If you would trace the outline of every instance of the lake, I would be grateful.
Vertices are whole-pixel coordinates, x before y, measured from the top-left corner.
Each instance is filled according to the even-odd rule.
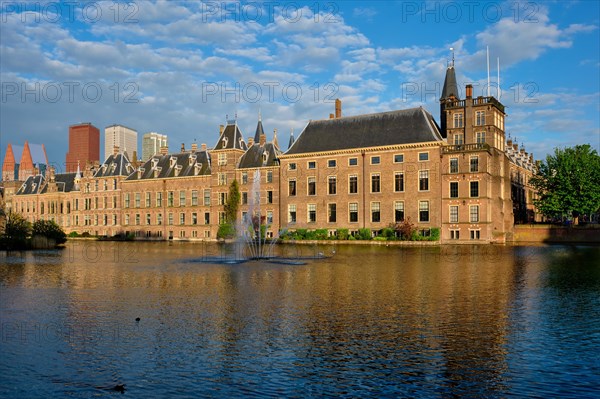
[[[135,397],[412,397],[419,398],[478,397],[501,398],[509,397],[584,398],[596,396],[600,385],[600,246],[464,246],[411,247],[332,245],[315,246],[281,245],[274,248],[277,254],[296,260],[288,262],[233,262],[244,250],[215,244],[73,241],[64,250],[0,254],[0,397],[109,397],[119,393],[111,388],[124,383],[128,395]]]

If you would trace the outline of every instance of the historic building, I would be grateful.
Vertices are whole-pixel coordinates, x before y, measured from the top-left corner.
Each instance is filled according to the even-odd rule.
[[[374,235],[389,225],[410,220],[424,236],[433,228],[440,228],[442,242],[503,242],[511,238],[514,223],[533,221],[536,217],[532,202],[534,194],[528,182],[535,169],[533,157],[505,138],[505,108],[495,97],[474,97],[472,87],[467,84],[464,99],[459,98],[454,65],[449,65],[440,101],[440,126],[423,107],[355,116],[342,116],[342,103],[337,99],[334,113],[327,119],[310,121],[295,141],[291,135],[288,149],[284,153],[279,147],[276,129],[268,142],[260,116],[254,136],[245,140],[236,120],[229,120],[225,126],[221,125],[214,147],[193,145],[170,154],[166,146],[139,165],[117,146],[102,164],[90,164],[74,173],[41,175],[33,174],[25,179],[12,196],[12,210],[23,213],[28,219],[53,218],[67,231],[97,235],[133,234],[139,238],[158,239],[213,240],[224,217],[231,181],[238,180],[241,194],[238,220],[242,222],[258,217],[267,225],[266,236],[273,237],[282,229],[327,229],[332,236],[342,227],[356,233],[361,228],[370,228]]]

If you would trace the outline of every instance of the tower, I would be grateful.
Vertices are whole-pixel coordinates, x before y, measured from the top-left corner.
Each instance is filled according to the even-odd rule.
[[[452,47],[452,61],[448,64],[443,87],[440,99],[440,116],[441,132],[444,139],[447,135],[447,127],[446,108],[448,103],[452,103],[459,100],[458,89],[454,65],[454,53]]]

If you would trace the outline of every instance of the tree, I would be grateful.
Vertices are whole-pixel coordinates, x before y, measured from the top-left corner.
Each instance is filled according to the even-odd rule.
[[[4,233],[0,239],[0,248],[9,250],[18,249],[25,249],[27,246],[27,240],[31,231],[31,224],[21,215],[17,213],[8,213]]]
[[[41,219],[34,222],[32,228],[32,236],[38,235],[54,241],[56,245],[64,244],[67,240],[65,232],[63,231],[57,223],[51,220],[41,220]]]
[[[600,157],[590,145],[586,144],[563,149],[559,148],[555,149],[554,155],[549,155],[539,165],[535,175],[531,178],[530,183],[538,192],[538,198],[533,201],[541,213],[549,217],[560,216],[566,214],[572,215],[576,225],[580,214],[590,214],[596,212],[600,209]]]
[[[235,178],[230,185],[229,192],[225,206],[225,220],[219,227],[217,234],[217,238],[232,238],[236,235],[235,226],[237,219],[237,215],[241,198],[238,181]]]

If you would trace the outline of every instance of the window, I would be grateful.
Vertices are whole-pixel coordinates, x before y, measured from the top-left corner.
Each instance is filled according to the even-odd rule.
[[[246,192],[242,192],[242,197],[241,201],[244,205],[248,203],[248,193]]]
[[[156,218],[157,220],[157,225],[162,225],[162,214],[160,213],[158,213]]]
[[[181,212],[180,214],[180,218],[179,221],[180,225],[184,225],[185,223],[185,213]]]
[[[428,191],[429,189],[429,175],[428,170],[422,170],[420,171],[419,172],[419,191]]]
[[[419,201],[419,222],[429,222],[429,201]]]
[[[150,225],[151,223],[151,214],[147,213],[149,214],[146,214],[146,225]]]
[[[227,174],[225,173],[218,173],[218,185],[227,185]]]
[[[477,205],[471,205],[470,208],[470,218],[469,218],[471,223],[475,223],[479,222],[479,206]]]
[[[480,239],[480,230],[470,230],[470,237],[472,240],[476,240]]]
[[[350,222],[358,222],[358,203],[350,203],[349,206],[349,218]]]
[[[454,134],[454,145],[462,145],[464,142],[464,135],[462,134]]]
[[[349,166],[356,166],[358,163],[358,159],[356,158],[349,158],[348,163]]]
[[[450,198],[458,198],[459,196],[459,183],[457,182],[450,182]]]
[[[197,206],[198,204],[198,191],[196,190],[192,190],[191,203],[192,206]]]
[[[204,217],[204,223],[205,225],[209,225],[210,223],[210,214],[209,212],[205,212]]]
[[[295,223],[296,221],[296,206],[295,204],[291,204],[289,205],[288,206],[288,223]]]
[[[290,163],[288,166],[288,170],[296,170],[296,163]]]
[[[358,177],[355,175],[351,175],[353,176],[349,176],[349,192],[350,194],[354,194],[358,193]]]
[[[450,173],[458,173],[459,171],[459,162],[458,158],[451,158],[450,161]]]
[[[470,183],[470,197],[478,197],[479,195],[479,182],[477,181],[473,181],[471,182]]]
[[[372,156],[371,159],[371,165],[381,164],[380,163],[380,157],[378,156]]]
[[[458,114],[454,114],[454,123],[453,127],[456,128],[462,128],[463,126],[463,114],[461,113],[456,113]]]
[[[330,203],[332,204],[328,204],[328,222],[333,223],[337,222],[336,221],[336,204],[334,203]]]
[[[404,215],[404,202],[402,201],[395,201],[394,205],[395,217],[394,219],[396,223],[403,221],[405,216]]]
[[[211,203],[211,190],[209,189],[205,189],[204,192],[203,196],[204,196],[203,202],[205,206],[209,206]]]
[[[162,207],[162,192],[157,192],[156,195],[156,207]]]
[[[380,178],[380,174],[373,174],[371,177],[371,191],[372,193],[376,193],[380,192],[380,182],[381,184]]]
[[[267,170],[266,182],[268,183],[272,183],[273,181],[273,171],[269,170],[268,172]]]
[[[117,179],[113,179],[113,190],[116,190],[117,188]]]
[[[460,235],[460,231],[458,230],[450,230],[450,239],[454,240],[458,240]]]
[[[172,207],[174,206],[174,193],[173,191],[169,191],[168,194],[168,201],[167,206]]]
[[[316,204],[308,204],[307,208],[308,212],[308,221],[309,223],[313,223],[316,222]]]
[[[396,172],[394,176],[394,190],[397,192],[403,192],[404,190],[404,173],[402,172]]]
[[[308,195],[311,196],[312,196],[316,195],[316,178],[314,177],[309,177],[308,180]]]
[[[333,195],[335,195],[337,190],[337,180],[335,176],[330,176],[328,179],[328,194]]]
[[[247,184],[248,182],[248,176],[247,172],[242,172],[241,178],[242,182],[242,184]]]
[[[222,192],[220,193],[219,194],[219,205],[225,205],[227,202],[227,194],[226,192]]]
[[[273,222],[273,211],[268,211],[267,210],[266,219],[267,224],[271,225]]]
[[[314,161],[309,161],[307,167],[309,169],[316,169],[316,162]]]
[[[150,206],[151,208],[151,194],[150,192],[146,192],[145,195],[145,207],[149,208]],[[105,206],[106,208],[106,205]]]
[[[130,217],[129,214],[125,214],[124,221],[124,225],[129,225],[130,221]],[[76,224],[78,224],[78,221],[76,221]]]
[[[371,205],[371,221],[374,222],[380,222],[380,202],[372,202]]]
[[[478,172],[478,163],[479,165],[478,159],[480,159],[476,156],[470,158],[470,172],[474,173],[477,172]]]
[[[218,165],[221,166],[227,165],[227,154],[225,153],[219,153],[218,156]]]
[[[140,225],[141,221],[140,215],[139,213],[135,215],[135,223],[136,225]],[[94,224],[97,224],[97,214],[96,217],[96,223]]]
[[[476,132],[475,135],[475,141],[480,144],[485,143],[485,132]]]
[[[191,215],[192,223],[192,225],[197,225],[198,220],[197,215],[196,211],[195,213],[194,211]]]
[[[403,154],[398,154],[394,155],[394,163],[402,163],[403,161]]]
[[[419,153],[419,161],[427,161],[429,160],[429,156],[428,152],[421,152],[423,153]]]
[[[328,160],[328,166],[329,168],[336,167],[336,160]]]
[[[268,204],[272,204],[273,202],[273,192],[272,190],[268,190],[267,193],[267,202]]]
[[[168,215],[168,225],[173,225],[174,219],[173,214],[171,211]]]
[[[179,206],[183,207],[184,206],[186,205],[186,194],[184,190],[180,191],[179,202]]]
[[[288,185],[288,195],[291,196],[295,196],[296,194],[296,180],[289,180]]]
[[[485,111],[478,111],[476,112],[475,113],[475,125],[480,126],[486,125],[485,124]]]
[[[450,223],[458,223],[458,206],[450,206],[450,210],[449,215],[450,213],[449,219]]]

